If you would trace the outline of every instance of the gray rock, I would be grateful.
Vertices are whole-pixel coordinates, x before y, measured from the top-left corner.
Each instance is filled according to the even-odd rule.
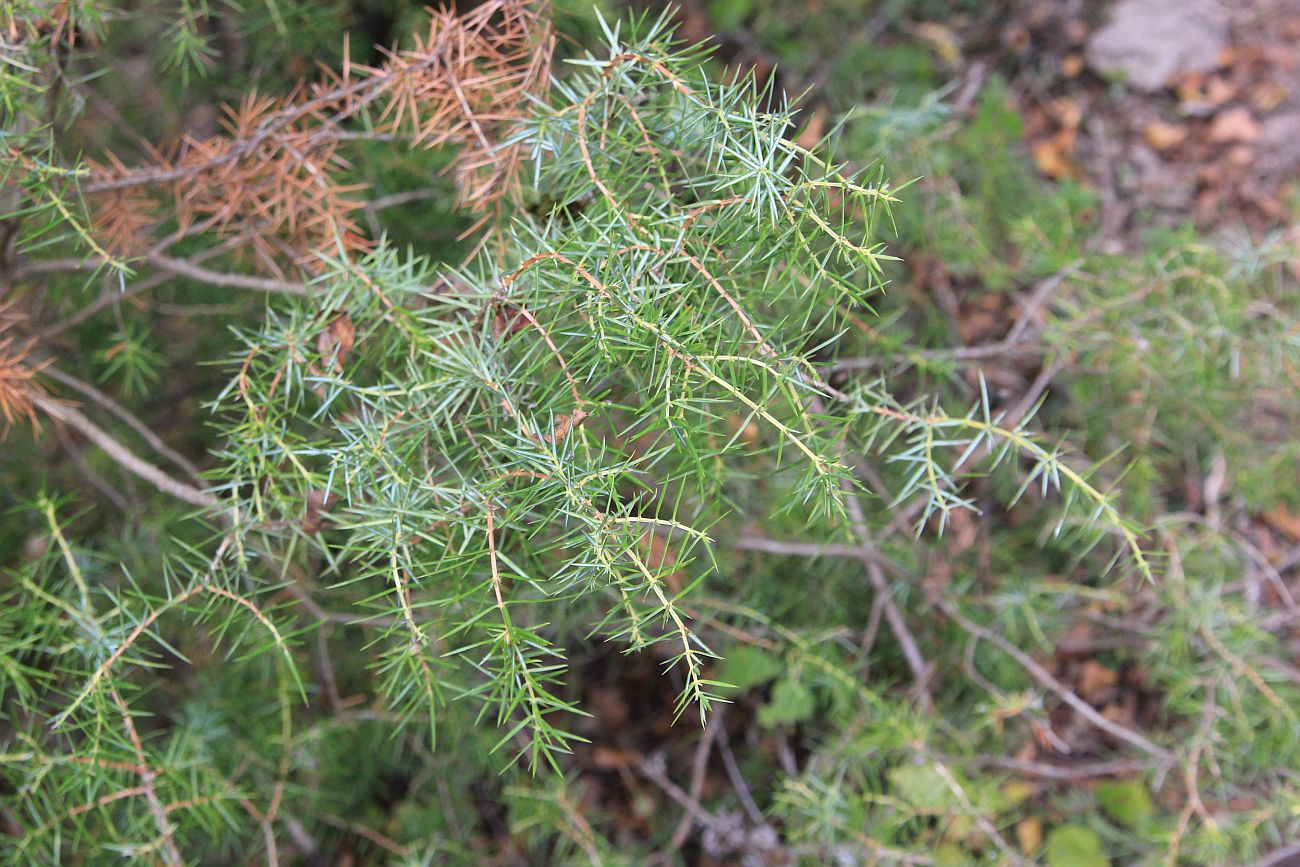
[[[1133,89],[1149,92],[1159,90],[1177,73],[1202,72],[1216,68],[1222,51],[1229,43],[1228,16],[1221,0],[1119,0],[1113,8],[1108,24],[1094,33],[1087,46],[1087,60],[1097,72],[1121,76]]]
[[[1264,120],[1258,146],[1259,157],[1257,167],[1262,174],[1290,171],[1300,166],[1300,109],[1291,109],[1269,117]]]

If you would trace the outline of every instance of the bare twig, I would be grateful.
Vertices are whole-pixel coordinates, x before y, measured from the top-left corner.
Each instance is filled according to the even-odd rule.
[[[221,512],[221,501],[211,493],[175,479],[140,458],[76,409],[67,404],[42,394],[33,394],[32,401],[44,414],[71,427],[101,448],[118,464],[164,493],[214,513]]]
[[[1256,862],[1252,867],[1292,867],[1296,864],[1300,864],[1300,843],[1296,843],[1278,849]]]
[[[91,385],[52,366],[46,366],[41,369],[41,374],[70,387],[78,391],[102,407],[127,425],[160,455],[168,459],[193,479],[197,480],[200,474],[198,468],[190,461],[169,447],[142,421],[100,390]]]
[[[1029,358],[1044,355],[1049,347],[1027,341],[1039,310],[1046,304],[1064,281],[1076,271],[1080,263],[1076,261],[1038,283],[1031,294],[1022,302],[1020,311],[1009,333],[1002,340],[974,346],[962,346],[954,348],[907,350],[906,357],[932,361],[976,362],[1007,358]],[[833,367],[833,371],[848,371],[879,368],[882,362],[880,357],[839,358]]]
[[[1118,739],[1133,746],[1165,763],[1174,762],[1174,756],[1167,750],[1153,743],[1137,732],[1109,720],[1057,679],[1027,654],[996,633],[972,621],[961,614],[951,602],[942,598],[936,598],[933,603],[947,617],[966,631],[995,646],[1014,659],[1034,680],[1057,696],[1091,724]]]
[[[752,794],[740,770],[731,747],[729,738],[724,727],[719,724],[718,739],[718,748],[727,774],[733,788],[740,800],[752,822],[759,826],[765,826],[767,823]]]
[[[851,483],[844,479],[841,483],[846,507],[854,533],[864,551],[862,556],[869,580],[882,605],[885,619],[899,644],[914,680],[916,693],[924,708],[933,708],[933,699],[927,686],[931,675],[931,665],[925,660],[900,608],[892,595],[892,589],[878,560],[874,555],[864,511]]]
[[[681,848],[687,838],[694,823],[703,791],[708,763],[716,737],[723,724],[725,705],[719,704],[714,711],[712,718],[702,733],[694,755],[689,796],[690,803],[696,806],[696,810],[687,809],[671,838],[665,854],[675,852]]]
[[[169,271],[161,271],[128,286],[108,289],[100,294],[96,299],[74,313],[42,330],[37,336],[41,341],[48,340],[65,332],[91,318],[103,310],[164,284],[176,278],[179,274]],[[215,257],[228,250],[227,244],[220,244],[194,254],[188,261],[194,265]],[[35,270],[24,270],[21,276],[25,278],[43,272]],[[46,264],[42,262],[34,262],[33,266]]]
[[[932,361],[947,360],[961,362],[971,362],[1016,357],[1034,357],[1045,353],[1045,348],[1036,344],[1021,343],[1009,344],[1005,340],[992,343],[949,349],[925,349],[906,352],[907,356]],[[837,359],[832,369],[834,372],[876,369],[880,367],[883,359],[879,357],[845,357]]]
[[[148,256],[148,261],[160,268],[177,275],[187,277],[196,281],[219,287],[246,289],[269,293],[278,293],[304,297],[310,294],[308,288],[301,283],[277,279],[214,271],[194,264],[189,261],[175,258],[159,253]]]
[[[701,808],[698,799],[694,799],[669,778],[665,770],[665,759],[663,753],[658,753],[638,762],[637,769],[641,774],[655,784],[686,811],[687,818],[707,827],[720,827],[723,823],[716,817]]]
[[[739,550],[773,554],[777,555],[814,558],[823,556],[864,560],[873,560],[883,566],[898,568],[894,563],[874,548],[866,549],[860,545],[798,542],[771,538],[755,533],[748,533],[733,539],[732,546]]]
[[[1001,756],[976,756],[972,757],[940,756],[943,760],[975,767],[992,767],[1042,779],[1070,782],[1092,778],[1109,777],[1140,772],[1149,768],[1150,762],[1127,759],[1066,765],[1056,765]]]
[[[85,461],[80,448],[64,430],[55,426],[53,431],[61,446],[76,466],[80,474],[103,496],[118,509],[123,512],[128,511],[129,505],[125,497],[100,475]]]

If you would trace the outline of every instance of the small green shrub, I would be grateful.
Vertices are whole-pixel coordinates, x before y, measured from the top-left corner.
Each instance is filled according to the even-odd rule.
[[[228,17],[187,2],[132,34],[126,6],[14,4],[0,22],[17,39],[0,70],[6,161],[0,174],[0,407],[10,427],[0,544],[0,768],[5,858],[12,863],[313,863],[355,857],[366,863],[643,863],[651,856],[802,863],[1240,863],[1294,837],[1298,686],[1282,642],[1290,609],[1265,617],[1256,597],[1286,580],[1240,524],[1294,497],[1297,340],[1286,244],[1213,247],[1186,232],[1150,237],[1139,253],[1098,254],[1088,240],[1092,196],[1081,185],[1047,189],[1027,167],[1009,91],[995,76],[963,122],[928,91],[940,83],[923,49],[898,43],[871,61],[901,78],[894,103],[860,107],[826,142],[799,144],[795,110],[749,77],[719,84],[702,49],[676,42],[667,16],[615,27],[596,15],[572,20],[593,44],[550,77],[550,23],[532,3],[502,0],[460,17],[441,12],[399,51],[371,53],[331,38],[347,10],[269,1]],[[124,162],[132,132],[165,126],[128,99],[107,132],[84,107],[120,94],[89,73],[145,45],[169,102],[212,91],[233,99],[227,130]],[[720,3],[709,14],[806,52],[835,35],[844,2],[801,24],[767,3]],[[286,96],[241,98],[248,87],[313,61],[336,71]],[[1004,335],[960,346],[960,316],[977,296],[1006,317]],[[956,308],[909,289],[892,249],[930,261]],[[225,39],[254,57],[224,84],[201,75]],[[1185,479],[1210,475],[1214,501],[1190,510]]]

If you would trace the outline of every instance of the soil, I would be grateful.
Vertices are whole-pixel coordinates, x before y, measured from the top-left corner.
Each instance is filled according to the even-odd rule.
[[[1103,204],[1101,228],[1111,246],[1132,247],[1146,229],[1190,223],[1210,234],[1245,230],[1255,237],[1284,227],[1293,209],[1300,156],[1300,3],[1295,0],[1253,0],[1221,6],[1223,28],[1217,48],[1213,61],[1175,70],[1157,86],[1114,79],[1114,68],[1098,61],[1098,44],[1105,45],[1115,8],[1098,12],[1095,4],[1022,0],[1017,4],[1011,28],[1023,28],[1019,44],[1025,61],[1015,79],[1026,117],[1026,134],[1040,169],[1051,178],[1077,177],[1099,190]],[[1114,6],[1182,7],[1182,0],[1125,0]],[[1148,36],[1176,44],[1182,35],[1178,29],[1155,27]],[[1153,55],[1165,54],[1165,47],[1154,45]]]

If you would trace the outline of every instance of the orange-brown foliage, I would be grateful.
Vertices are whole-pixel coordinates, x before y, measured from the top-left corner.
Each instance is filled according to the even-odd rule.
[[[34,400],[45,393],[34,379],[36,369],[27,363],[34,341],[30,339],[22,341],[7,333],[18,318],[11,302],[0,305],[0,415],[3,419],[3,426],[0,430],[0,438],[6,436],[15,420],[25,419],[36,429],[40,429]]]
[[[483,210],[517,191],[517,171],[522,155],[519,145],[500,145],[527,109],[529,95],[539,95],[548,87],[553,37],[541,4],[524,0],[493,0],[460,17],[449,11],[432,11],[429,28],[410,49],[385,51],[386,61],[375,67],[350,65],[279,99],[250,94],[236,107],[226,108],[225,134],[204,139],[185,137],[168,157],[161,154],[153,165],[127,169],[113,158],[92,165],[91,181],[84,187],[95,208],[95,226],[111,251],[142,253],[158,207],[165,199],[184,233],[212,231],[231,239],[271,272],[282,273],[285,264],[309,265],[322,253],[363,251],[369,244],[355,219],[363,203],[360,189],[339,180],[347,165],[339,149],[354,137],[394,138],[425,147],[451,145],[457,149],[452,165],[462,205]],[[351,124],[365,112],[370,124]]]

